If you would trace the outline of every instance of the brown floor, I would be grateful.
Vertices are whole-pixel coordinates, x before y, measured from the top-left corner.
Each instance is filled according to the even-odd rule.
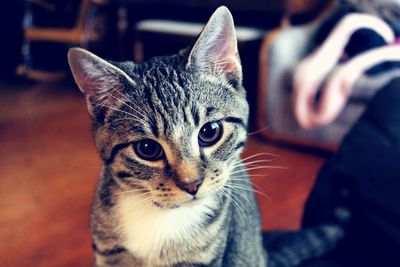
[[[92,260],[88,227],[89,211],[94,185],[101,165],[93,144],[90,131],[90,120],[81,94],[71,85],[50,84],[20,85],[0,83],[0,262],[0,266],[90,266]],[[243,157],[263,152],[273,154],[274,159],[269,165],[283,167],[250,171],[256,184],[268,197],[258,193],[264,229],[294,229],[298,227],[304,202],[312,185],[316,172],[323,161],[322,157],[305,154],[285,148],[269,145],[252,135]],[[271,158],[270,154],[258,157]]]

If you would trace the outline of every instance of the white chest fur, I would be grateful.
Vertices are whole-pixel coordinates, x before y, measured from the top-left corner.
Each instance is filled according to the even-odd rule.
[[[183,261],[187,260],[185,253],[185,246],[194,243],[193,232],[204,219],[204,215],[211,212],[211,208],[216,206],[215,200],[211,198],[204,199],[192,206],[183,206],[179,208],[166,210],[158,208],[151,204],[145,205],[139,205],[143,201],[135,196],[122,196],[119,200],[116,212],[119,219],[119,232],[124,239],[127,250],[137,257],[145,261],[150,266],[163,265],[172,258],[176,260]],[[179,248],[166,253],[165,249],[171,247]]]

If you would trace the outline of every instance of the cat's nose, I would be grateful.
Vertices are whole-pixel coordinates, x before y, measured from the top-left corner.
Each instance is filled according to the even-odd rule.
[[[176,183],[179,188],[188,193],[194,196],[198,191],[204,179],[202,178],[201,178],[194,181],[187,183],[180,182]]]

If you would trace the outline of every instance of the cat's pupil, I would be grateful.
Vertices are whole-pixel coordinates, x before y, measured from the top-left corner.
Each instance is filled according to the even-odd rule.
[[[199,145],[204,147],[206,146],[210,146],[218,142],[222,135],[222,124],[218,121],[219,122],[214,122],[206,123],[200,130],[198,138],[199,140]]]
[[[161,159],[164,155],[164,152],[160,144],[153,140],[149,139],[143,139],[145,140],[138,141],[133,144],[133,148],[134,148],[136,154],[141,158],[145,160],[154,161]]]

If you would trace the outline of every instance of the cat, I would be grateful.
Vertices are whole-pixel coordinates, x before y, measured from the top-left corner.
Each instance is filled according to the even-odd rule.
[[[75,81],[85,95],[89,112],[93,120],[93,134],[103,165],[95,194],[91,217],[91,229],[96,266],[267,266],[267,255],[263,247],[259,213],[249,178],[239,156],[246,142],[249,109],[246,99],[246,93],[242,85],[242,72],[232,16],[226,7],[220,7],[214,12],[192,48],[183,50],[177,55],[158,57],[142,63],[106,61],[81,48],[70,48],[68,59]]]
[[[85,96],[89,112],[92,118],[94,139],[103,163],[102,169],[95,193],[91,216],[91,229],[96,266],[242,266],[284,267],[297,266],[308,259],[318,257],[332,250],[345,233],[336,211],[326,223],[298,232],[270,233],[262,236],[259,213],[251,183],[240,155],[246,143],[249,109],[242,83],[242,73],[232,15],[226,7],[220,7],[213,14],[193,46],[171,56],[157,57],[142,63],[106,61],[81,48],[70,48],[68,59],[74,79]]]

